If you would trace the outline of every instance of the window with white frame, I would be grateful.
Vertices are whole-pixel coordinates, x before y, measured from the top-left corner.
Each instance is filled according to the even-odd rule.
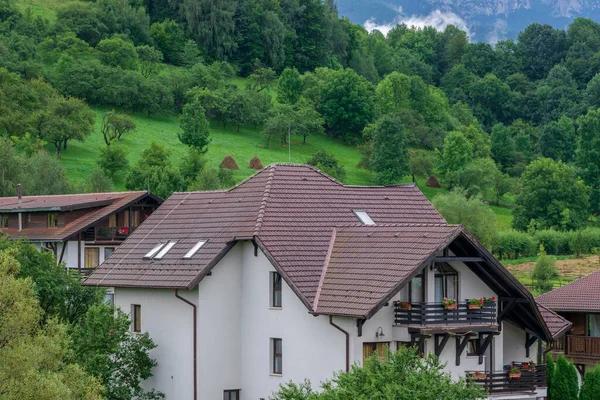
[[[270,272],[270,286],[271,290],[270,299],[271,297],[270,306],[273,308],[282,308],[282,279],[281,275],[277,272]]]
[[[141,305],[136,304],[132,304],[131,307],[131,328],[132,332],[136,333],[140,333],[142,328],[141,327],[142,320],[141,319]]]
[[[271,338],[271,373],[277,375],[281,375],[283,371],[282,370],[282,338]]]

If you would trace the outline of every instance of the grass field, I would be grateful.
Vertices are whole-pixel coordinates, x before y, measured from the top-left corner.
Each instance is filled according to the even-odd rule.
[[[56,9],[66,4],[76,2],[72,0],[18,0],[17,4],[20,10],[25,11],[30,8],[33,16],[40,16],[44,18],[50,19],[52,22],[56,17]]]
[[[243,127],[238,133],[234,127],[224,129],[211,124],[211,141],[206,158],[210,167],[217,167],[226,155],[232,155],[241,169],[233,173],[237,181],[241,180],[256,172],[247,167],[252,157],[258,156],[264,165],[279,162],[305,163],[311,155],[323,149],[335,155],[346,169],[348,184],[367,185],[372,181],[372,173],[357,167],[360,157],[358,150],[324,136],[309,137],[307,143],[303,144],[300,138],[292,138],[290,157],[288,155],[288,148],[274,144],[269,148],[263,147],[263,138],[259,130],[249,127]],[[140,115],[133,116],[137,128],[136,132],[124,137],[121,143],[128,151],[128,158],[132,166],[138,159],[141,153],[153,141],[163,144],[171,154],[171,161],[177,166],[187,150],[179,141],[177,134],[179,127],[178,117],[147,117]],[[62,155],[62,164],[65,168],[70,179],[75,182],[85,181],[95,167],[101,150],[105,145],[100,131],[103,109],[95,108],[96,115],[96,126],[93,134],[83,142],[70,142],[67,150]],[[116,189],[125,190],[123,182],[116,182]]]

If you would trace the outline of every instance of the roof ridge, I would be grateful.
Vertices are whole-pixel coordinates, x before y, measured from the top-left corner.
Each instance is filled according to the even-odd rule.
[[[317,288],[317,289],[313,303],[313,311],[316,312],[318,308],[318,304],[320,297],[326,274],[335,242],[336,236],[336,228],[334,227],[332,231],[332,235],[330,241],[328,249],[321,274]]]
[[[270,195],[271,185],[274,178],[275,173],[276,169],[275,166],[269,166],[270,170],[267,179],[261,203],[259,209],[256,222],[254,231],[252,236],[256,236],[259,234],[266,211],[267,203]]]
[[[121,192],[117,191],[109,192],[82,193],[63,194],[47,195],[32,195],[22,196],[23,199],[31,198],[36,197],[44,197],[42,198],[51,197],[83,196],[106,195],[112,195],[117,194],[125,196],[130,194],[137,193],[149,193],[145,190],[140,191],[125,191]],[[18,198],[18,196],[8,196],[6,197],[0,197],[0,200],[5,199],[9,199]]]

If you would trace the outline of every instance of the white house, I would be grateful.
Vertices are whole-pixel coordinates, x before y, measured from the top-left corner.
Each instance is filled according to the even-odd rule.
[[[79,270],[83,272],[92,270],[104,261],[163,201],[146,191],[132,192],[75,194],[44,196],[21,196],[21,188],[19,184],[19,196],[0,198],[0,232],[14,240],[27,239],[40,249],[52,251],[58,262],[64,262],[67,268]]]
[[[374,354],[406,345],[417,345],[424,354],[434,353],[447,363],[447,370],[456,378],[478,371],[486,373],[486,379],[475,380],[495,398],[535,399],[545,395],[545,376],[543,364],[534,371],[522,370],[522,378],[509,379],[505,366],[538,359],[538,344],[552,340],[568,323],[547,309],[539,309],[528,291],[461,226],[448,224],[414,185],[379,187],[345,186],[314,168],[302,165],[271,165],[229,191],[174,193],[86,280],[85,285],[115,287],[115,304],[131,314],[133,332],[148,332],[159,346],[152,352],[159,364],[146,385],[165,393],[167,399],[221,399],[266,400],[283,382],[310,379],[314,386]],[[470,310],[466,300],[488,298],[480,309]],[[444,297],[457,299],[457,308],[448,310],[440,303]]]

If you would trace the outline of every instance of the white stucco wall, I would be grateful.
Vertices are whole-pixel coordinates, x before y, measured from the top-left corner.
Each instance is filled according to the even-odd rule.
[[[279,384],[292,380],[298,383],[308,378],[316,389],[322,380],[331,377],[334,371],[341,370],[345,367],[345,335],[330,325],[328,317],[324,316],[314,317],[287,284],[282,284],[282,309],[270,309],[269,272],[276,271],[260,250],[255,258],[252,243],[241,244],[243,255],[243,286],[241,302],[242,338],[242,356],[241,360],[242,376],[242,398],[256,400],[261,398],[266,399],[278,388]],[[278,376],[271,375],[270,338],[281,338],[283,349],[283,374]],[[334,322],[350,331],[353,320],[346,318],[334,318]]]
[[[158,365],[153,371],[155,375],[143,383],[146,389],[155,388],[165,393],[167,399],[192,399],[193,393],[192,381],[193,373],[193,333],[193,319],[192,307],[176,298],[173,290],[120,288],[115,288],[115,305],[130,315],[132,303],[141,305],[141,321],[142,332],[148,332],[158,347],[151,351],[151,356],[158,361]],[[198,290],[188,291],[180,290],[179,295],[196,304],[198,299]],[[200,323],[206,325],[206,321]]]
[[[270,309],[270,275],[275,269],[260,250],[255,257],[252,242],[243,242],[236,245],[199,284],[197,289],[184,295],[198,305],[198,398],[204,400],[222,399],[224,389],[241,389],[241,398],[251,400],[268,399],[281,383],[309,379],[317,389],[323,380],[330,379],[335,371],[343,370],[345,366],[345,335],[330,325],[328,316],[313,316],[287,284],[282,284],[282,309]],[[159,362],[153,378],[146,382],[146,387],[153,387],[165,393],[167,399],[192,400],[192,308],[176,299],[172,290],[117,289],[114,302],[128,313],[132,304],[142,304],[142,329],[148,331],[158,345],[152,354]],[[363,342],[391,342],[391,349],[396,350],[396,341],[411,341],[406,327],[394,326],[393,297],[389,304],[364,323],[361,338],[354,318],[334,317],[334,322],[350,333],[350,363],[362,364]],[[494,370],[501,370],[503,365],[511,361],[524,360],[524,332],[506,323],[500,335],[496,336],[488,353],[493,352]],[[460,279],[459,299],[490,297],[497,295],[463,264],[454,264]],[[466,351],[462,354],[460,366],[455,366],[455,338],[451,337],[440,358],[454,378],[464,376],[464,371],[486,369],[486,362],[480,366],[477,357],[467,357]],[[271,338],[281,338],[283,346],[283,373],[280,377],[271,373]],[[434,338],[426,340],[426,353],[434,352]],[[427,268],[428,284],[433,282],[434,272]],[[386,336],[376,339],[375,334],[379,326]],[[531,359],[535,359],[535,344],[532,348]]]
[[[521,329],[507,322],[503,323],[504,356],[505,364],[508,364],[514,361],[517,362],[532,361],[537,362],[537,341],[530,347],[530,357],[526,357],[526,351],[525,347],[526,333]]]

